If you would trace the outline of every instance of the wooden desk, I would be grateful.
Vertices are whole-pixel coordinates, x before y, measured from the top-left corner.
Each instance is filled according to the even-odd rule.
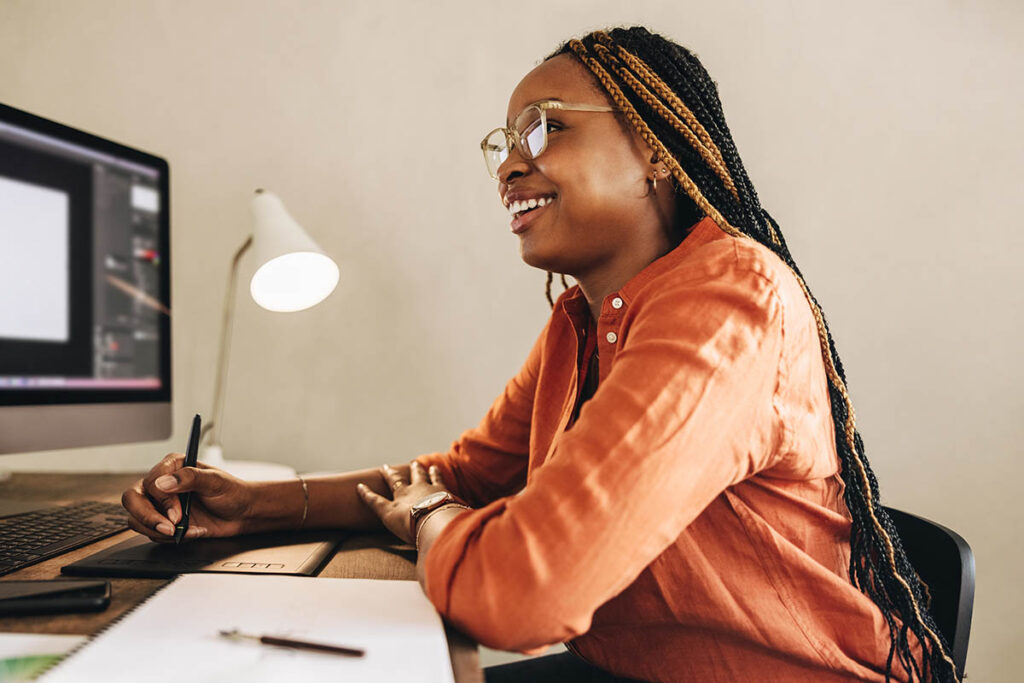
[[[104,500],[118,502],[122,491],[142,475],[126,474],[14,473],[10,479],[0,483],[0,497],[6,500],[49,501],[63,503],[79,500]],[[319,577],[415,580],[415,548],[399,542],[389,534],[362,534],[346,539]],[[21,616],[0,618],[0,632],[46,633],[90,635],[99,631],[129,609],[148,597],[168,581],[164,579],[143,579],[111,578],[112,597],[110,606],[104,612],[60,615]],[[136,532],[126,531],[119,534],[4,576],[0,580],[24,580],[51,579],[60,576],[60,567],[130,538]],[[483,683],[476,644],[468,637],[446,624],[446,631],[456,683]]]

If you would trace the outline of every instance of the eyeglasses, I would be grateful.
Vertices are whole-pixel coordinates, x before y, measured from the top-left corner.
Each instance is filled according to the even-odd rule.
[[[612,107],[584,104],[570,104],[555,100],[546,100],[529,105],[517,117],[512,128],[499,127],[490,132],[480,143],[489,175],[498,180],[497,170],[507,158],[512,148],[517,146],[525,159],[535,159],[546,149],[548,136],[547,110],[556,110],[586,112],[613,112],[618,110]]]

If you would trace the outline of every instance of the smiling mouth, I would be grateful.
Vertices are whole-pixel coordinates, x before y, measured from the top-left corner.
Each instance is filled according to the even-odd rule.
[[[526,214],[536,209],[546,206],[554,201],[553,195],[548,197],[534,198],[527,200],[519,200],[511,202],[507,208],[510,214],[514,220],[520,218]]]

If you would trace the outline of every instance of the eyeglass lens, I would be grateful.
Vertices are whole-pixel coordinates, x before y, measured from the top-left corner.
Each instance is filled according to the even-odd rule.
[[[518,135],[517,142],[524,157],[532,159],[540,155],[546,147],[547,135],[544,112],[539,107],[531,106],[522,112],[515,122],[515,131]],[[487,138],[484,147],[484,154],[490,176],[497,177],[497,169],[507,158],[509,154],[508,140],[505,129],[496,129]]]

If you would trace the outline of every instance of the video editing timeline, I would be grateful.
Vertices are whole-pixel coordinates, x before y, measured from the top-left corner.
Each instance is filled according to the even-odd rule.
[[[0,389],[160,389],[160,316],[170,314],[161,303],[159,170],[0,122],[0,253],[0,264],[11,266],[0,277]]]

